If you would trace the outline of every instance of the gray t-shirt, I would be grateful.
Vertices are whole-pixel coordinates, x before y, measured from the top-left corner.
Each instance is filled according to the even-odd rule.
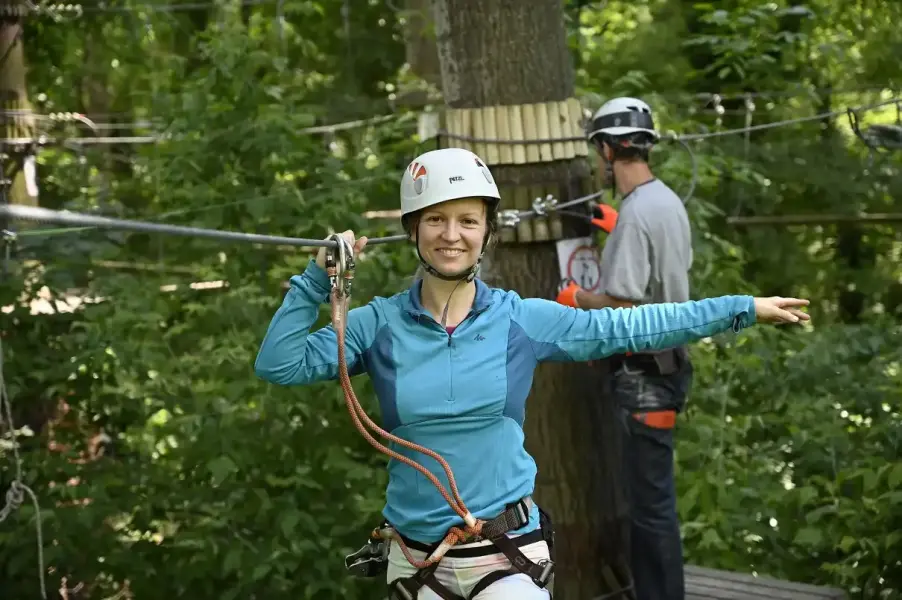
[[[690,299],[688,272],[693,258],[689,219],[682,201],[667,185],[655,178],[636,187],[621,203],[616,226],[607,239],[602,252],[601,279],[601,291],[615,298],[630,301],[636,304],[686,301]]]

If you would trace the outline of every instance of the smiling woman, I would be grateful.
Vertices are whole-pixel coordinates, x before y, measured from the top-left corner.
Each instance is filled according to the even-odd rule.
[[[544,299],[522,298],[515,292],[491,288],[477,277],[479,266],[495,235],[499,191],[484,161],[467,150],[448,148],[420,154],[404,172],[400,187],[402,223],[426,273],[407,290],[351,310],[344,320],[344,354],[350,374],[368,373],[378,397],[383,428],[396,437],[439,454],[450,467],[458,486],[453,503],[433,483],[445,478],[443,465],[433,460],[417,461],[436,478],[431,484],[411,464],[391,458],[384,516],[390,541],[386,577],[399,598],[468,598],[474,600],[549,599],[551,522],[532,500],[537,466],[524,447],[523,424],[535,367],[543,361],[589,361],[614,354],[672,347],[730,330],[736,332],[759,321],[791,321],[797,317],[792,308],[807,301],[728,296],[692,302],[648,305],[627,309],[582,310]],[[291,278],[289,292],[270,323],[254,366],[259,377],[284,386],[339,378],[338,332],[331,325],[312,333],[310,329],[330,295],[330,280],[325,268],[326,251],[324,247],[303,273]],[[440,544],[453,528],[465,529],[463,542],[449,548]],[[366,246],[367,239],[346,231],[342,235],[357,254]],[[391,449],[411,461],[419,457],[409,449],[392,442]],[[438,548],[436,561],[424,562]]]

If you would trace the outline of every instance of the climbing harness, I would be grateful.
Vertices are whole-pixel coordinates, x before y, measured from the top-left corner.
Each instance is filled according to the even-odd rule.
[[[553,542],[550,518],[542,510],[540,526],[535,532],[510,539],[506,533],[528,525],[532,499],[527,497],[507,507],[503,513],[490,520],[477,519],[470,512],[461,498],[450,466],[438,453],[385,431],[372,421],[361,406],[351,383],[345,352],[345,332],[351,289],[356,267],[352,245],[340,234],[333,234],[327,239],[335,243],[326,249],[325,266],[330,282],[331,321],[337,337],[339,379],[349,413],[357,429],[370,444],[383,453],[417,470],[433,483],[451,507],[462,519],[464,527],[452,527],[441,541],[432,545],[425,545],[406,538],[386,522],[372,531],[369,542],[358,551],[345,558],[346,568],[355,575],[363,577],[377,576],[386,570],[389,545],[392,539],[397,543],[408,562],[419,570],[413,576],[396,580],[390,584],[395,597],[404,600],[413,600],[422,586],[428,586],[445,600],[464,600],[441,585],[433,575],[440,561],[457,544],[489,539],[511,562],[512,568],[491,573],[478,584],[471,597],[495,581],[516,573],[525,573],[541,588],[547,587],[553,573],[553,561],[532,562],[518,548],[524,544],[545,540],[551,546]],[[449,482],[450,493],[430,471],[415,461],[385,446],[374,437],[368,428],[391,442],[431,457],[441,465]],[[426,552],[426,560],[417,560],[410,552],[410,547]]]

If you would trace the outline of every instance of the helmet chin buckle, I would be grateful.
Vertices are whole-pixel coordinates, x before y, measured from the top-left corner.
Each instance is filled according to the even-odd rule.
[[[445,281],[459,281],[464,280],[468,282],[472,281],[475,277],[479,267],[480,260],[470,267],[454,275],[447,275],[440,272],[427,262],[424,258],[420,257],[420,262],[428,274]]]

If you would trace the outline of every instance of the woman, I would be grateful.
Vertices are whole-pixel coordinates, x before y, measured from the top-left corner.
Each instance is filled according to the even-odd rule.
[[[807,300],[729,296],[679,304],[648,305],[630,309],[578,310],[545,299],[521,299],[516,293],[487,287],[476,275],[485,250],[495,238],[499,192],[490,172],[477,156],[466,150],[451,148],[427,152],[412,161],[401,180],[402,223],[416,250],[426,275],[405,291],[388,298],[378,298],[349,312],[346,322],[346,357],[351,374],[368,373],[379,400],[383,427],[391,433],[437,452],[450,464],[463,501],[476,518],[490,520],[502,514],[507,535],[455,546],[430,570],[413,579],[417,571],[402,554],[397,542],[391,542],[387,579],[395,584],[397,597],[426,599],[527,600],[549,598],[543,570],[550,552],[540,525],[540,510],[531,500],[537,467],[522,445],[525,404],[536,365],[543,361],[587,361],[618,353],[676,346],[732,329],[736,332],[757,322],[795,322],[809,318],[796,307],[807,305]],[[325,248],[302,274],[291,277],[290,289],[271,322],[254,366],[258,376],[279,385],[300,385],[338,377],[336,333],[332,326],[309,332],[331,290],[325,267]],[[416,559],[422,560],[460,519],[434,485],[409,465],[392,459],[383,514]],[[443,481],[444,473],[436,462],[398,447],[392,448],[424,465]],[[342,234],[358,254],[367,240],[347,231]],[[522,553],[528,560],[510,560]],[[522,520],[513,518],[522,509]]]

